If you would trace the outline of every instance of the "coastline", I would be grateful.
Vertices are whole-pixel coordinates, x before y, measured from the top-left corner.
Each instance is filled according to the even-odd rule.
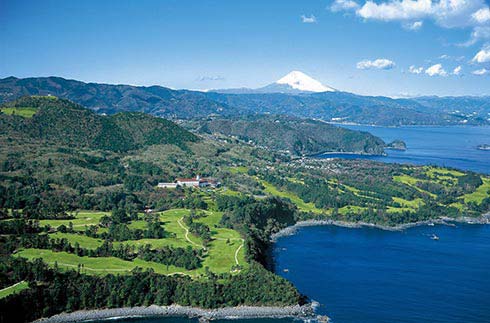
[[[433,224],[444,225],[450,225],[455,223],[476,224],[490,224],[490,213],[487,213],[475,218],[471,217],[457,217],[459,218],[443,217],[429,220],[403,224],[392,226],[381,225],[363,222],[351,222],[331,220],[308,220],[300,221],[293,225],[285,228],[276,233],[271,235],[270,240],[274,243],[278,238],[294,234],[300,227],[330,225],[349,228],[363,228],[367,227],[390,231],[402,231],[414,227]]]
[[[33,322],[38,323],[63,323],[88,322],[98,320],[124,319],[131,318],[145,317],[149,318],[154,317],[180,317],[197,318],[201,322],[207,322],[212,320],[225,319],[245,319],[268,318],[293,318],[307,320],[316,319],[317,321],[328,322],[328,318],[323,316],[317,316],[315,313],[316,302],[312,302],[301,306],[299,305],[279,307],[245,306],[217,308],[218,309],[205,309],[194,307],[176,305],[164,306],[153,305],[146,307],[143,306],[139,307],[104,309],[83,310],[67,313],[63,313],[52,316],[48,318],[42,318]]]
[[[323,156],[335,156],[339,155],[352,156],[370,156],[375,157],[386,156],[388,155],[384,152],[380,154],[374,153],[362,152],[364,151],[356,152],[340,152],[330,151],[327,151],[323,152],[309,154],[302,157],[311,158],[316,158],[314,159],[320,158]]]

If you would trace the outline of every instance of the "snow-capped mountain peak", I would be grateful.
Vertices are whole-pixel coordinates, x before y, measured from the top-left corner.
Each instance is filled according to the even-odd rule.
[[[288,74],[274,83],[282,85],[287,85],[296,90],[308,92],[327,92],[336,91],[332,88],[322,84],[318,81],[303,73],[299,71],[293,71]]]

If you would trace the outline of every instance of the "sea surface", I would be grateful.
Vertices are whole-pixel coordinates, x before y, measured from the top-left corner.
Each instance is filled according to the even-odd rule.
[[[340,125],[343,127],[355,130],[367,131],[379,137],[388,143],[396,139],[404,140],[408,147],[407,151],[386,150],[388,156],[368,156],[333,154],[323,155],[323,157],[361,158],[385,162],[398,163],[405,163],[421,165],[432,165],[445,166],[484,173],[490,174],[490,151],[477,150],[477,146],[483,144],[490,144],[490,127],[459,126],[445,127],[412,126],[402,127],[385,127],[350,125]]]
[[[303,293],[322,304],[318,309],[318,313],[327,315],[336,323],[490,323],[490,225],[457,224],[456,226],[421,226],[398,232],[393,232],[370,228],[353,229],[331,226],[302,227],[293,235],[280,238],[275,245],[273,253],[277,273],[291,281]],[[351,129],[368,131],[388,142],[397,139],[404,140],[409,148],[406,152],[388,151],[388,156],[367,157],[363,156],[339,155],[344,158],[367,158],[385,162],[390,162],[447,166],[490,174],[490,152],[475,149],[480,144],[490,144],[490,127],[397,127],[346,126]],[[182,318],[131,319],[135,323],[174,322],[178,323],[197,322],[197,320]],[[290,322],[294,320],[232,320],[238,323],[261,323]],[[440,236],[439,241],[429,238],[434,234]]]
[[[293,282],[301,292],[322,304],[318,311],[331,317],[334,323],[452,323],[456,322],[473,323],[490,323],[490,226],[458,224],[457,227],[445,226],[421,226],[398,232],[394,232],[371,228],[354,229],[331,226],[302,227],[295,235],[280,238],[275,247],[274,255],[277,273]],[[432,233],[438,235],[441,240],[431,240]]]

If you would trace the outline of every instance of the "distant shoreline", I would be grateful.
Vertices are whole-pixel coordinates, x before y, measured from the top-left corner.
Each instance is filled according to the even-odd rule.
[[[381,157],[385,157],[388,155],[385,153],[377,154],[373,153],[359,152],[345,152],[325,151],[327,152],[323,152],[315,153],[303,156],[301,157],[308,158],[313,158],[315,159],[322,158],[322,156],[326,156],[327,157],[331,155],[344,155],[348,156],[349,155],[360,156]]]
[[[144,317],[148,318],[171,317],[179,317],[198,318],[200,322],[204,322],[221,319],[244,319],[267,318],[289,318],[316,319],[327,322],[328,318],[315,315],[315,309],[316,303],[309,303],[301,306],[299,305],[279,307],[243,306],[212,309],[205,309],[193,307],[176,305],[164,306],[153,305],[146,307],[136,307],[105,309],[83,310],[67,313],[62,313],[46,318],[38,319],[33,323],[64,323],[87,322],[98,320],[105,320],[122,319]]]
[[[330,225],[348,228],[375,228],[387,231],[400,231],[414,227],[433,224],[446,225],[450,225],[455,222],[459,223],[474,224],[490,224],[490,212],[479,217],[474,218],[470,217],[460,217],[458,218],[442,217],[430,220],[409,223],[392,226],[381,225],[363,222],[352,222],[329,220],[328,219],[322,220],[310,220],[300,221],[293,225],[285,228],[276,233],[271,236],[271,241],[275,242],[278,238],[294,234],[299,228],[311,226],[323,226]]]

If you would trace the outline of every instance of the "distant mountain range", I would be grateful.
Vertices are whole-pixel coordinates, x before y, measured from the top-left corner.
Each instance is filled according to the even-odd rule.
[[[51,95],[68,99],[101,113],[112,114],[122,111],[146,112],[160,117],[187,119],[212,115],[229,116],[256,114],[280,114],[319,119],[329,122],[369,124],[394,126],[403,125],[490,125],[490,97],[422,97],[406,99],[396,99],[379,96],[363,96],[335,90],[299,72],[293,72],[276,82],[260,89],[218,90],[211,92],[205,92],[182,90],[174,90],[159,86],[142,87],[138,86],[89,83],[57,77],[20,78],[10,77],[0,80],[0,103],[10,101],[26,95]]]

